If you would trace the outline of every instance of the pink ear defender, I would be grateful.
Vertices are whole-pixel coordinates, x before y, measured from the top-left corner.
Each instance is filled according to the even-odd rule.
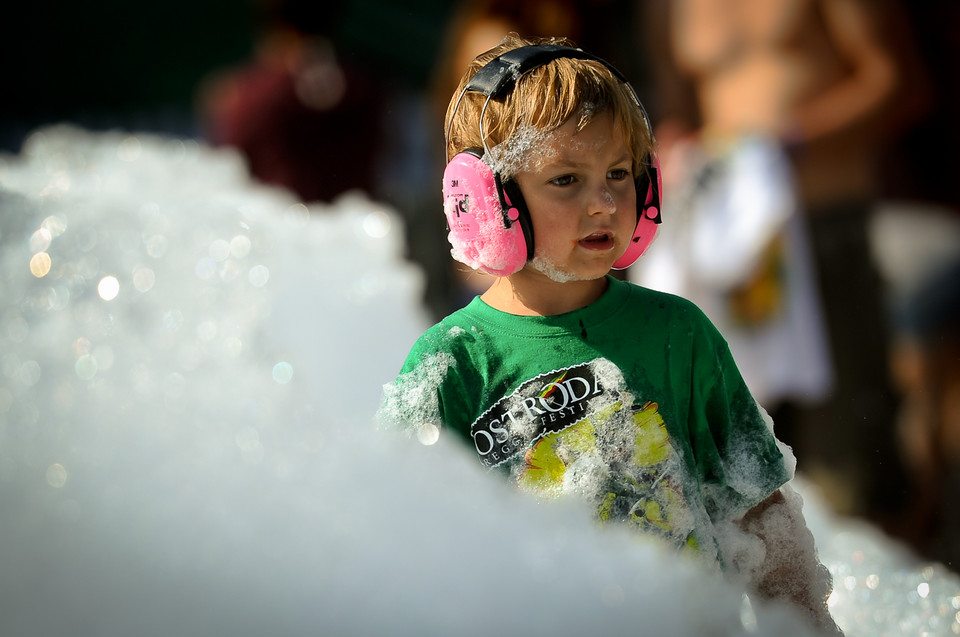
[[[455,259],[471,267],[495,276],[507,276],[520,270],[531,256],[533,242],[528,243],[518,207],[512,205],[511,200],[489,166],[484,163],[478,150],[470,149],[456,155],[448,164],[444,172],[443,183],[444,210],[449,231],[448,238],[452,248],[451,253]]]
[[[515,182],[503,179],[482,160],[483,150],[467,149],[448,161],[443,178],[443,200],[452,257],[472,268],[497,276],[507,276],[521,270],[534,253],[534,237],[528,209]],[[642,113],[648,129],[652,132],[650,119],[632,87],[618,70],[605,61],[579,49],[552,45],[531,45],[511,50],[492,60],[475,74],[460,94],[454,113],[467,90],[479,92],[487,97],[479,121],[481,139],[485,139],[483,128],[483,114],[490,100],[510,92],[520,76],[532,69],[558,58],[572,58],[594,60],[604,65],[626,85]],[[637,225],[626,252],[612,265],[616,269],[626,269],[639,258],[654,239],[661,216],[661,182],[659,160],[652,152],[644,172],[636,178],[637,198]]]
[[[643,174],[636,179],[637,189],[638,221],[633,236],[627,249],[623,255],[615,261],[612,267],[619,270],[625,269],[634,264],[650,245],[656,236],[658,227],[662,220],[660,212],[662,205],[662,184],[659,161],[656,155],[651,152],[649,174]],[[647,187],[641,205],[641,195],[645,184]]]

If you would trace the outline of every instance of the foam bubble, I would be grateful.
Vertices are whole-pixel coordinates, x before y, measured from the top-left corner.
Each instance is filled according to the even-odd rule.
[[[555,132],[543,130],[533,126],[520,126],[509,139],[490,149],[483,159],[491,168],[495,172],[506,178],[512,177],[522,171],[533,171],[556,157],[556,151],[554,143],[556,136]]]
[[[542,274],[552,281],[559,283],[565,283],[582,279],[575,274],[570,272],[560,265],[553,262],[553,261],[539,253],[535,253],[534,258],[529,262],[529,266],[533,269]]]
[[[426,358],[413,370],[398,377],[395,382],[384,385],[382,402],[377,414],[378,421],[385,425],[430,440],[433,427],[438,431],[442,424],[438,390],[449,369],[456,366],[456,362],[452,355],[445,353],[439,353]],[[455,337],[463,330],[455,327],[457,331],[451,336]]]

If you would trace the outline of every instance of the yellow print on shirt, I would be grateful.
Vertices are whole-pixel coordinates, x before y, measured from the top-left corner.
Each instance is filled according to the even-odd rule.
[[[554,497],[570,491],[595,500],[599,521],[604,522],[615,520],[627,522],[643,531],[669,537],[679,544],[692,544],[689,510],[680,485],[676,481],[672,467],[676,466],[676,456],[657,404],[652,402],[627,408],[621,400],[600,409],[566,429],[543,436],[527,450],[518,482],[523,489]]]

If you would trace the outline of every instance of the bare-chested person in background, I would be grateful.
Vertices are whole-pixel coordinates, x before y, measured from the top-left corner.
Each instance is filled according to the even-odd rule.
[[[829,393],[812,403],[781,396],[765,406],[775,418],[778,436],[795,447],[802,471],[819,482],[834,505],[844,513],[887,516],[904,491],[892,432],[897,400],[887,379],[887,334],[881,282],[872,262],[868,237],[868,220],[878,188],[876,166],[883,133],[883,114],[899,86],[897,63],[883,42],[884,2],[859,0],[668,0],[650,3],[645,28],[659,31],[660,49],[652,51],[650,68],[656,80],[655,99],[662,100],[655,114],[665,179],[683,179],[684,162],[678,149],[691,139],[707,156],[748,135],[773,140],[790,166],[798,210],[806,235],[813,282],[823,314],[833,378]],[[675,99],[689,86],[692,103]],[[665,201],[665,217],[672,212]]]
[[[878,116],[893,93],[897,82],[895,64],[880,38],[876,12],[883,3],[858,0],[674,0],[670,36],[677,66],[694,80],[704,127],[712,134],[725,135],[756,131],[768,133],[803,150],[796,154],[796,178],[810,214],[841,201],[862,200],[873,196]]]

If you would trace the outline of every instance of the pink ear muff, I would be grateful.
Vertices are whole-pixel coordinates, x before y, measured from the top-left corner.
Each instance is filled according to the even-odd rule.
[[[520,212],[514,207],[510,207],[510,199],[504,194],[504,200],[509,208],[504,212],[495,177],[490,167],[485,164],[476,152],[466,151],[458,154],[448,163],[443,175],[443,192],[444,210],[449,230],[448,239],[452,247],[451,254],[459,262],[494,276],[507,276],[521,270],[527,260],[527,242],[519,220]]]
[[[660,212],[662,205],[662,182],[660,174],[660,165],[656,154],[651,154],[651,177],[646,181],[648,185],[643,204],[633,236],[627,249],[623,255],[615,261],[612,267],[616,269],[624,269],[636,262],[654,240],[660,220]],[[636,196],[640,197],[639,190]]]

